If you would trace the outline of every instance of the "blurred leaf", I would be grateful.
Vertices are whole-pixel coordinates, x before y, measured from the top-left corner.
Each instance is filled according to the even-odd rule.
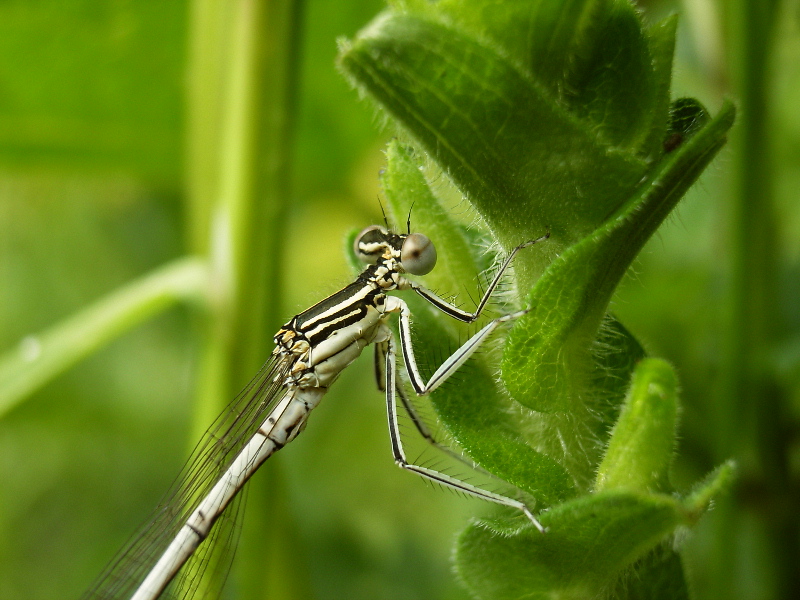
[[[0,67],[0,161],[6,165],[27,166],[57,165],[61,167],[132,172],[165,180],[177,185],[181,174],[181,141],[182,77],[186,13],[185,3],[112,3],[95,0],[58,1],[48,0],[39,3],[9,2],[0,4],[0,54],[6,58]]]

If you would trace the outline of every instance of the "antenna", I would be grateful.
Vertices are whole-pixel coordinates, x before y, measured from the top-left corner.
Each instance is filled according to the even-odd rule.
[[[411,207],[410,207],[407,219],[407,233],[409,234],[411,233],[410,228],[411,213],[415,202],[416,201],[412,202]]]

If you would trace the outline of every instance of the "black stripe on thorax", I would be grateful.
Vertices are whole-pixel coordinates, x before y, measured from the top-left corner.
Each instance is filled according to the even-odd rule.
[[[368,281],[364,281],[358,280],[349,285],[296,316],[291,323],[292,328],[307,339],[309,343],[313,346],[330,336],[334,331],[352,324],[366,317],[368,307],[378,307],[382,305],[385,299],[385,294]]]

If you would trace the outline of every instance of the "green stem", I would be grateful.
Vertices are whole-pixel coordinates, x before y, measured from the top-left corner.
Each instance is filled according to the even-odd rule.
[[[190,38],[189,42],[186,159],[186,208],[188,245],[193,253],[208,253],[209,230],[213,208],[217,199],[219,183],[219,165],[221,118],[223,107],[223,98],[220,90],[224,89],[226,75],[227,57],[231,12],[224,0],[196,0],[190,4]]]
[[[196,389],[193,442],[268,357],[272,344],[272,335],[279,325],[284,231],[288,202],[296,88],[303,2],[288,0],[197,0],[195,7],[192,80],[190,87],[189,158],[198,162],[187,167],[191,199],[192,243],[208,249],[212,266],[212,306]],[[265,556],[276,555],[269,547],[287,545],[273,522],[247,523],[237,568],[243,573],[239,589],[263,589],[264,565],[251,566]],[[263,505],[263,475],[249,484],[250,503]],[[250,556],[248,537],[259,536],[258,552]],[[276,569],[274,563],[271,570],[289,578],[291,565]],[[269,590],[291,588],[270,582]],[[269,518],[287,522],[287,517],[271,514]],[[204,48],[204,36],[211,36],[210,48]],[[207,235],[206,243],[194,241],[201,235]],[[206,123],[204,119],[216,120],[217,125]],[[255,598],[255,592],[242,594]],[[205,70],[216,69],[210,76]]]
[[[264,0],[240,0],[209,8],[210,0],[199,0],[197,13],[210,12],[228,26],[218,51],[224,52],[225,73],[219,116],[220,125],[213,136],[205,125],[194,123],[188,128],[197,135],[190,139],[188,156],[206,157],[203,147],[215,136],[216,162],[207,168],[217,175],[202,179],[194,166],[190,172],[199,175],[190,191],[215,200],[208,213],[207,247],[211,255],[213,290],[213,309],[198,387],[195,433],[200,434],[224,404],[251,376],[268,355],[272,331],[278,327],[279,313],[282,233],[288,201],[289,169],[298,47],[299,16],[303,4],[296,2],[268,2]],[[204,98],[221,92],[207,85],[200,64],[191,71],[204,80],[191,86],[190,103],[201,106],[189,112],[197,120],[206,114],[202,108],[214,103]],[[190,201],[189,206],[201,213],[208,208],[205,200]],[[195,53],[195,59],[205,64],[217,64],[202,53]],[[202,223],[204,216],[191,217],[190,222]],[[199,18],[195,22],[199,28],[207,20]],[[206,30],[200,28],[195,34],[202,37]]]
[[[798,522],[793,511],[780,510],[794,502],[788,489],[787,436],[782,434],[787,397],[777,386],[769,359],[773,355],[781,329],[776,270],[778,259],[777,213],[773,198],[770,143],[768,132],[771,55],[777,2],[762,0],[737,0],[728,5],[730,70],[742,115],[734,137],[737,167],[733,182],[729,250],[731,261],[731,283],[727,354],[723,366],[722,392],[717,407],[717,459],[735,456],[741,465],[741,478],[737,496],[720,511],[719,563],[717,576],[719,597],[729,598],[735,581],[729,574],[741,571],[732,552],[743,544],[741,523],[752,521],[758,530],[755,536],[765,541],[766,546],[750,547],[745,552],[769,552],[760,562],[774,570],[767,577],[775,587],[761,592],[771,597],[790,597],[797,592],[796,564],[800,557]]]
[[[777,261],[775,209],[772,198],[769,142],[767,132],[768,110],[767,94],[772,26],[770,2],[755,0],[737,0],[730,9],[732,57],[730,71],[739,78],[735,83],[741,109],[741,117],[733,135],[737,166],[733,182],[729,248],[731,260],[731,311],[728,329],[731,335],[726,373],[727,386],[720,407],[723,427],[719,433],[718,445],[719,459],[759,444],[756,423],[759,413],[775,410],[775,398],[763,394],[761,388],[766,366],[764,361],[779,329],[774,265]],[[765,465],[753,464],[754,469],[760,471]],[[754,458],[759,464],[763,458]]]
[[[26,337],[17,348],[0,356],[0,415],[10,410],[22,399],[52,379],[124,332],[179,302],[190,300],[204,300],[208,284],[208,274],[205,263],[200,258],[190,257],[177,260],[115,291],[46,331]]]

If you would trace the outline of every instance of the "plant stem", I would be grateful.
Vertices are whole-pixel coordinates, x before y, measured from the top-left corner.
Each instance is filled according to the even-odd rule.
[[[202,299],[208,287],[208,274],[204,261],[194,256],[174,261],[118,289],[42,333],[25,338],[17,349],[11,350],[0,356],[0,414],[7,412],[21,400],[53,378],[127,330],[181,301]]]
[[[781,329],[776,268],[778,262],[776,209],[773,201],[770,144],[768,133],[771,54],[777,3],[759,0],[737,0],[728,4],[730,72],[741,108],[741,119],[734,136],[737,168],[733,182],[730,231],[731,281],[727,352],[722,372],[722,391],[717,408],[717,427],[716,454],[718,459],[737,458],[741,465],[741,480],[736,498],[721,510],[718,519],[719,533],[718,598],[730,598],[734,588],[742,589],[729,574],[743,572],[736,563],[734,549],[750,542],[745,552],[752,554],[765,543],[769,556],[758,561],[774,569],[759,584],[765,597],[793,597],[797,592],[796,566],[799,559],[797,519],[786,507],[791,506],[785,434],[786,397],[776,384],[771,362]],[[749,521],[755,525],[755,536],[745,540],[743,524]]]
[[[207,50],[193,53],[198,64],[190,71],[199,79],[190,86],[190,117],[195,120],[216,115],[220,126],[190,123],[189,157],[199,157],[201,167],[190,167],[190,193],[203,197],[187,204],[196,213],[189,220],[195,228],[207,220],[205,247],[212,257],[212,311],[199,388],[195,433],[201,433],[222,406],[246,381],[266,358],[272,333],[278,324],[280,289],[282,233],[288,199],[288,185],[298,40],[297,33],[301,3],[248,0],[221,3],[217,0],[198,0],[195,36],[218,35],[218,29],[207,25],[211,15],[226,25],[222,41],[215,45],[221,56],[209,57]],[[212,66],[222,64],[220,86],[209,85],[213,78],[202,72],[203,65]],[[209,166],[208,148],[197,148],[210,144],[214,146],[214,162]],[[205,98],[221,94],[223,100],[216,102]],[[196,49],[203,46],[202,41],[193,42]]]
[[[271,349],[272,335],[279,325],[284,235],[289,195],[296,86],[298,71],[302,2],[289,0],[196,0],[193,12],[192,77],[190,88],[188,167],[191,244],[209,252],[212,268],[212,301],[197,384],[194,437],[199,437],[211,421],[265,361]],[[277,528],[271,526],[273,519],[284,524],[288,518],[272,513],[260,523],[249,523],[242,546],[247,547],[248,537],[257,536],[260,544],[253,561],[261,568],[245,566],[243,589],[258,587],[259,593],[273,593],[284,587],[273,581],[263,585],[263,558],[273,545],[286,545]],[[262,505],[258,480],[250,482],[250,503]],[[275,570],[288,578],[292,568]]]
[[[220,163],[219,159],[223,95],[219,91],[224,89],[229,48],[229,36],[226,32],[230,27],[231,12],[221,0],[196,0],[190,4],[190,32],[188,64],[188,85],[186,139],[186,187],[187,242],[192,252],[207,254],[210,239],[209,232],[211,216],[218,194]]]

